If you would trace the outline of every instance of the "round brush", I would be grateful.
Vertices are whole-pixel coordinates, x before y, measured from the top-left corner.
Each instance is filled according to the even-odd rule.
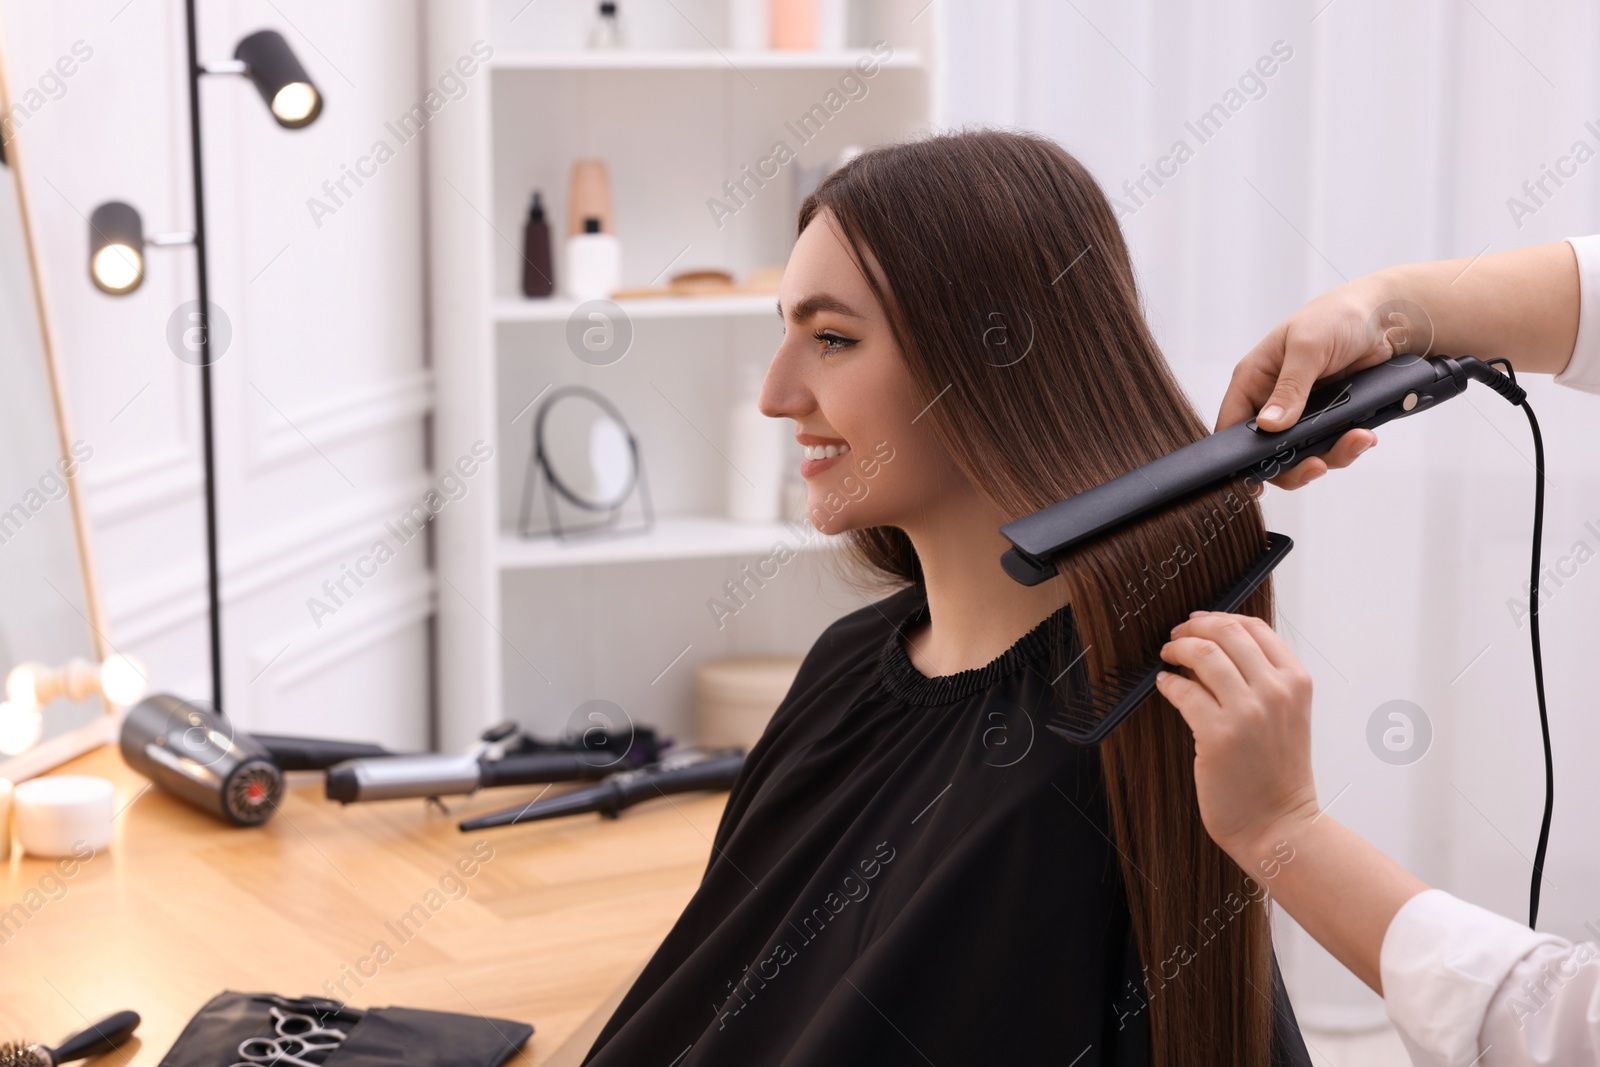
[[[114,1014],[89,1027],[70,1036],[58,1047],[52,1048],[39,1044],[16,1042],[0,1044],[0,1067],[49,1067],[114,1051],[136,1030],[140,1023],[140,1015],[131,1011],[122,1011]]]

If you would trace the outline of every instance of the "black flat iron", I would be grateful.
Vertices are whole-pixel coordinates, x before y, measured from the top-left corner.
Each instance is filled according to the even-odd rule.
[[[1464,391],[1471,379],[1484,382],[1512,403],[1523,405],[1526,392],[1508,376],[1472,357],[1422,357],[1406,354],[1312,391],[1300,421],[1277,433],[1259,429],[1254,419],[1224,429],[1100,485],[1000,527],[1012,545],[1000,558],[1005,572],[1024,585],[1038,585],[1056,576],[1056,559],[1151,512],[1241,479],[1251,486],[1262,483],[1308,457],[1326,453],[1348,430],[1373,427],[1430,409]],[[1045,725],[1054,732],[1082,745],[1099,744],[1153,693],[1160,671],[1175,669],[1160,659],[1159,649],[1138,663],[1114,669],[1095,686],[1089,683],[1081,654],[1073,664],[1067,699],[1059,703]],[[1294,546],[1291,538],[1269,531],[1265,552],[1208,609],[1221,612],[1235,612]]]
[[[1287,430],[1273,432],[1260,429],[1254,419],[1226,428],[1103,484],[1000,527],[1013,546],[1000,560],[1007,574],[1024,585],[1037,585],[1056,576],[1055,559],[1072,549],[1159,508],[1242,478],[1259,485],[1305,459],[1328,452],[1343,434],[1355,428],[1371,428],[1430,409],[1464,391],[1471,379],[1487,384],[1513,404],[1522,405],[1526,392],[1507,376],[1473,357],[1425,357],[1402,355],[1311,392],[1301,419]]]

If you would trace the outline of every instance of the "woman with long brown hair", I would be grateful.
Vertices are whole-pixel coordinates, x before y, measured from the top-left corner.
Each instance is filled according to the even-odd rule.
[[[590,1051],[590,1064],[1062,1064],[1259,1065],[1309,1062],[1273,962],[1265,886],[1272,870],[1242,871],[1208,839],[1195,806],[1191,736],[1173,708],[1157,695],[1097,750],[1078,747],[1043,729],[1055,701],[1160,647],[1168,630],[1229,586],[1266,545],[1260,509],[1242,486],[1221,490],[1169,509],[1072,554],[1048,584],[1024,588],[1001,571],[1001,524],[1119,475],[1206,434],[1144,324],[1128,254],[1109,204],[1090,175],[1065,151],[1040,137],[972,131],[866,152],[827,178],[805,204],[779,298],[786,333],[762,387],[762,411],[795,421],[814,526],[844,535],[857,565],[900,591],[835,623],[818,641],[732,792],[701,888]],[[1264,585],[1242,611],[1271,620],[1270,588]]]

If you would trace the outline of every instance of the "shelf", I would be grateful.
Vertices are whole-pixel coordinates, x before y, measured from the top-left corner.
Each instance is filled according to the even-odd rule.
[[[500,569],[512,570],[681,559],[767,556],[779,541],[799,551],[827,550],[839,539],[816,534],[807,527],[791,527],[781,523],[740,523],[713,517],[658,517],[653,529],[645,534],[605,536],[564,541],[550,537],[527,539],[502,533],[498,548]]]
[[[712,49],[650,50],[622,50],[601,51],[526,51],[502,53],[490,61],[493,69],[516,71],[737,70],[843,70],[854,67],[861,58],[869,58],[883,69],[916,69],[923,66],[916,52],[898,51],[882,62],[869,50],[851,50],[832,52],[737,51]]]
[[[767,317],[777,321],[776,293],[761,293],[721,296],[644,298],[617,301],[617,306],[623,309],[631,320],[668,319],[733,316]],[[561,297],[500,299],[494,302],[493,311],[495,321],[501,323],[565,322],[577,306],[576,302]]]

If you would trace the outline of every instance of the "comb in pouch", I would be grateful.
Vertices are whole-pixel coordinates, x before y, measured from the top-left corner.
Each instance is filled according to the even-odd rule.
[[[1155,692],[1157,676],[1164,670],[1177,670],[1160,658],[1159,648],[1144,660],[1112,671],[1100,686],[1090,686],[1081,653],[1074,664],[1069,697],[1058,704],[1046,722],[1047,728],[1070,741],[1084,745],[1098,745]],[[1209,609],[1218,612],[1235,612],[1293,547],[1292,538],[1268,531],[1266,550],[1254,561],[1237,582],[1226,590]]]

